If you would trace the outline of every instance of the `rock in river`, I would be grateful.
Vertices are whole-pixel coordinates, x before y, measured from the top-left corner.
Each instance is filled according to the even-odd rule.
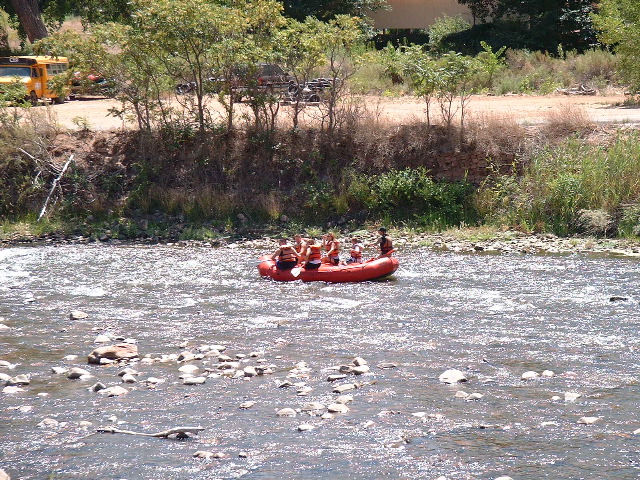
[[[585,417],[581,417],[578,421],[579,424],[590,425],[595,423],[600,420],[600,417],[596,417],[584,416]]]
[[[353,360],[353,364],[356,366],[361,366],[368,365],[368,362],[364,359],[361,357],[357,357]]]
[[[311,402],[303,405],[302,410],[304,412],[310,412],[324,410],[325,408],[324,404],[323,404],[319,402]]]
[[[186,385],[200,385],[205,383],[206,381],[206,377],[188,377],[183,380],[183,384]]]
[[[123,387],[119,386],[114,386],[99,390],[97,393],[104,396],[112,397],[117,396],[121,396],[126,394],[130,391],[129,390]]]
[[[10,478],[8,474],[2,469],[0,469],[0,480],[10,480]]]
[[[128,374],[126,374],[121,377],[123,383],[136,383],[137,381],[137,380],[134,375]]]
[[[138,357],[138,349],[136,345],[123,343],[107,346],[97,348],[90,353],[88,357],[88,363],[99,364],[101,359],[116,360],[126,360]]]
[[[439,376],[439,381],[445,383],[449,384],[453,384],[467,381],[467,377],[462,371],[455,369],[448,369]]]
[[[352,368],[352,373],[356,375],[360,375],[368,373],[370,371],[370,367],[367,365],[360,365],[362,366],[357,366]]]
[[[580,396],[582,395],[576,392],[565,392],[564,397],[565,402],[574,403],[578,398],[582,397]]]
[[[79,320],[84,319],[88,317],[88,314],[80,310],[72,310],[69,316],[71,320]]]
[[[196,451],[193,455],[193,457],[208,460],[214,457],[214,452],[208,451],[198,450],[200,451]]]
[[[2,393],[5,394],[11,394],[26,391],[22,388],[17,386],[6,386],[2,389]]]
[[[329,413],[342,413],[342,414],[346,413],[350,410],[349,409],[346,405],[339,403],[335,403],[328,405],[327,409]]]
[[[11,386],[13,385],[17,385],[22,386],[31,384],[30,383],[30,379],[28,375],[22,374],[11,378],[7,381],[7,385]]]
[[[297,413],[294,409],[290,408],[284,408],[279,410],[276,414],[277,416],[282,417],[294,417],[298,414]]]
[[[243,373],[245,377],[253,377],[258,375],[257,371],[256,370],[253,366],[248,366],[243,369]]]
[[[357,385],[350,383],[346,383],[348,384],[343,384],[336,386],[333,390],[334,393],[340,393],[340,394],[350,390],[353,390],[357,388]]]
[[[178,370],[179,372],[193,374],[199,370],[199,367],[195,365],[191,364],[181,366]]]
[[[91,376],[90,372],[84,369],[78,367],[74,367],[69,370],[69,372],[67,376],[68,379],[79,379],[90,378]]]

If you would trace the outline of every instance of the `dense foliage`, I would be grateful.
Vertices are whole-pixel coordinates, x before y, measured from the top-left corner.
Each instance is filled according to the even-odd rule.
[[[455,42],[461,51],[474,51],[481,39],[496,48],[506,46],[513,48],[557,52],[560,45],[566,50],[585,51],[597,45],[596,31],[593,25],[591,14],[596,10],[596,4],[590,0],[548,0],[543,2],[538,0],[458,0],[459,3],[467,5],[480,23],[467,31],[454,36],[449,40]]]
[[[621,59],[621,70],[625,78],[635,92],[640,91],[640,66],[638,62],[638,56],[640,52],[640,3],[634,0],[602,0],[601,5],[601,10],[599,14],[594,16],[595,23],[601,31],[601,37],[602,41],[613,46]]]

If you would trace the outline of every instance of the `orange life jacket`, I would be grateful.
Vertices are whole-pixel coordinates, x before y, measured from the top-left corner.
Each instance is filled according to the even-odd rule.
[[[357,259],[361,259],[362,257],[362,244],[355,244],[351,250],[350,252],[351,258]],[[357,246],[361,247],[358,249],[354,248]]]
[[[327,252],[328,253],[333,251],[333,253],[329,256],[334,258],[339,256],[340,247],[340,243],[336,240],[335,239],[330,242],[325,243],[325,248]]]
[[[296,261],[296,257],[294,253],[295,252],[293,247],[289,245],[284,245],[280,247],[280,256],[279,254],[280,261],[285,262]]]
[[[394,249],[393,248],[392,241],[388,238],[385,235],[381,240],[380,244],[381,254],[385,254],[389,252]]]
[[[316,262],[321,260],[321,246],[317,245],[310,245],[308,246],[309,250],[309,254],[308,261],[311,262]]]

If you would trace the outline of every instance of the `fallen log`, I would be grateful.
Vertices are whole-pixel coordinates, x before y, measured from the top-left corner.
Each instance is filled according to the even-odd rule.
[[[197,433],[206,429],[203,427],[176,427],[156,433],[144,433],[127,430],[123,430],[111,426],[107,427],[102,427],[97,429],[97,433],[110,433],[114,434],[116,433],[150,437],[163,438],[167,438],[171,435],[175,434],[177,438],[187,438],[189,433],[197,434]]]
[[[42,208],[37,220],[39,222],[45,214],[47,206],[54,191],[68,167],[74,157],[74,154],[72,154],[67,161],[63,167],[59,175],[53,182],[49,193]]]

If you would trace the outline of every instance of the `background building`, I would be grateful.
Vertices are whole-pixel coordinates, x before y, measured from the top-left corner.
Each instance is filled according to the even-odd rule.
[[[387,11],[381,10],[368,15],[373,18],[377,29],[427,29],[436,19],[445,15],[451,16],[460,15],[471,23],[473,23],[473,18],[467,7],[459,4],[456,0],[386,0],[391,9]]]

